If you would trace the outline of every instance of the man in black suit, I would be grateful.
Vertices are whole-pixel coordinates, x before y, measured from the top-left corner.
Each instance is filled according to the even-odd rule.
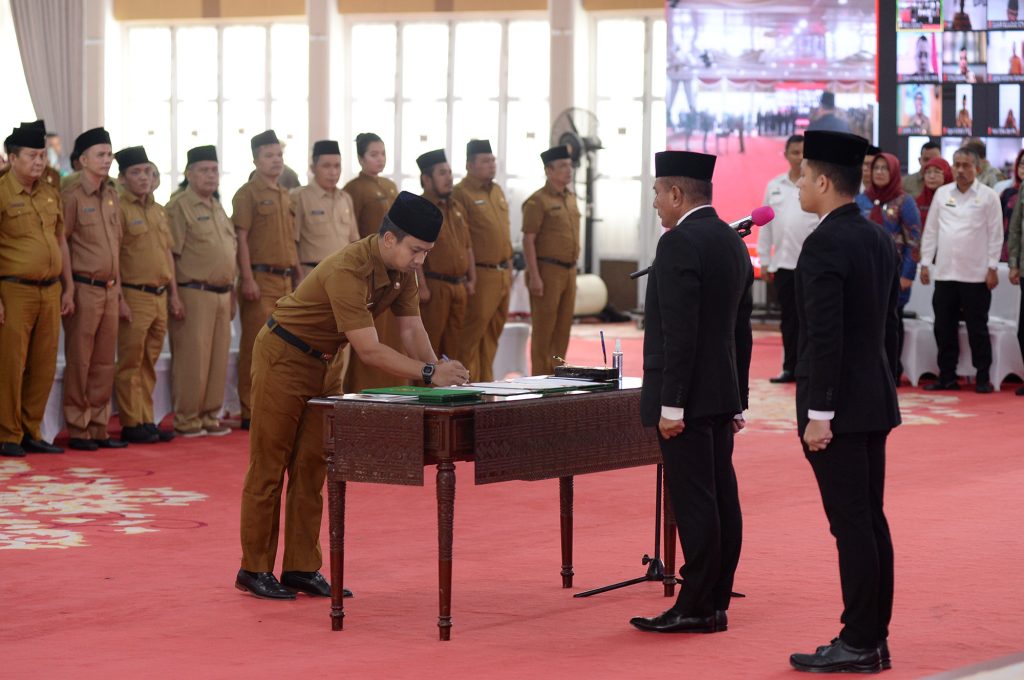
[[[799,432],[807,458],[815,474],[832,534],[836,537],[844,606],[840,636],[812,654],[793,654],[789,661],[798,670],[816,672],[876,672],[889,666],[887,639],[893,599],[893,548],[883,505],[886,437],[901,422],[892,367],[897,359],[898,256],[886,230],[862,217],[853,199],[860,186],[860,167],[868,141],[850,134],[825,131],[806,133],[804,159],[798,184],[801,207],[823,219],[805,242],[797,266],[796,296],[801,333],[798,348],[796,405]]]
[[[668,489],[684,550],[683,582],[675,605],[656,618],[633,617],[631,624],[644,631],[708,633],[727,630],[726,616],[741,548],[742,519],[732,458],[734,434],[744,427],[742,412],[747,407],[748,377],[752,343],[750,323],[753,272],[747,249],[738,234],[718,217],[711,205],[714,155],[666,150],[656,154],[655,206],[664,227],[671,229],[660,238],[647,287],[641,420],[645,426],[658,426]]]

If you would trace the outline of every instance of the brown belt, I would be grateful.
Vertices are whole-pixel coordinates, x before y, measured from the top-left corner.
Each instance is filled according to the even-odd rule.
[[[268,273],[280,276],[290,276],[292,273],[292,268],[280,268],[264,264],[252,264],[251,269],[252,271],[264,273]]]
[[[112,279],[108,280],[104,280],[94,279],[85,275],[73,273],[72,277],[75,282],[77,282],[102,288],[111,288],[116,284],[116,280]]]
[[[220,294],[229,293],[232,288],[230,285],[222,286],[217,286],[202,282],[194,282],[178,283],[178,287],[188,288],[212,292]]]
[[[286,342],[302,352],[327,363],[334,357],[334,353],[321,352],[315,349],[299,338],[285,329],[272,317],[265,323],[272,333],[276,334]]]
[[[166,292],[168,285],[153,286],[138,284],[134,284],[122,282],[122,287],[138,290],[159,296]]]
[[[559,260],[554,258],[546,257],[538,257],[536,258],[538,262],[542,262],[560,266],[567,269],[576,269],[576,263],[572,262],[567,262]]]
[[[18,283],[23,285],[27,285],[41,287],[48,287],[57,283],[61,279],[57,278],[53,278],[40,280],[26,279],[13,276],[5,276],[0,277],[0,281]]]
[[[456,285],[464,283],[467,279],[465,276],[460,277],[444,275],[428,271],[423,272],[427,278],[432,279],[439,280]]]

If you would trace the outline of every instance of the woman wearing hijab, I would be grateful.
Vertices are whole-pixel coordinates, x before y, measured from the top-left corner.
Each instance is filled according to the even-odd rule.
[[[950,165],[946,160],[940,157],[931,159],[922,167],[923,188],[916,200],[923,232],[923,227],[926,223],[928,211],[936,189],[945,184],[952,183],[954,179]]]
[[[872,206],[868,218],[884,227],[893,238],[900,260],[900,295],[897,307],[901,318],[903,308],[909,300],[912,284],[916,275],[917,264],[920,258],[921,220],[920,213],[913,197],[903,191],[899,160],[894,155],[884,152],[877,155],[872,164],[871,186],[865,192]],[[898,326],[898,357],[902,353],[903,335],[902,322]],[[894,367],[897,386],[902,372],[902,365]]]

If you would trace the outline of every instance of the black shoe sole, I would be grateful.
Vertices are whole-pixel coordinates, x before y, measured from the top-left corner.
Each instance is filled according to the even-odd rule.
[[[284,596],[282,597],[263,595],[236,581],[234,585],[237,590],[251,594],[251,595],[260,599],[274,600],[291,601],[296,599],[293,593],[291,597]]]
[[[819,673],[850,673],[873,674],[880,673],[883,669],[883,665],[879,663],[872,666],[853,664],[837,664],[825,667],[809,667],[799,665],[791,661],[791,666],[795,669],[802,672]]]

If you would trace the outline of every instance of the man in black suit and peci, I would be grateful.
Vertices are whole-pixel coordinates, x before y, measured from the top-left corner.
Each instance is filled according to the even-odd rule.
[[[842,630],[832,643],[819,647],[814,654],[791,654],[791,665],[802,672],[877,672],[890,666],[887,638],[893,599],[893,547],[883,507],[886,439],[891,429],[901,422],[892,368],[897,359],[898,256],[887,231],[862,217],[853,199],[860,186],[859,170],[868,141],[850,134],[826,131],[808,131],[798,188],[801,207],[822,220],[805,242],[796,269],[796,297],[801,332],[798,347],[796,398],[798,428],[804,451],[816,477],[831,532],[836,537],[843,601]]]
[[[741,548],[742,518],[732,460],[734,434],[744,427],[743,410],[747,407],[748,377],[752,343],[750,321],[753,272],[748,252],[739,235],[719,218],[711,204],[714,155],[666,150],[655,155],[656,180],[654,205],[663,226],[670,230],[660,238],[646,291],[643,386],[641,396],[641,422],[646,426],[658,426],[666,480],[684,552],[683,580],[675,606],[654,618],[634,617],[630,623],[643,631],[709,633],[727,630],[726,616]]]

